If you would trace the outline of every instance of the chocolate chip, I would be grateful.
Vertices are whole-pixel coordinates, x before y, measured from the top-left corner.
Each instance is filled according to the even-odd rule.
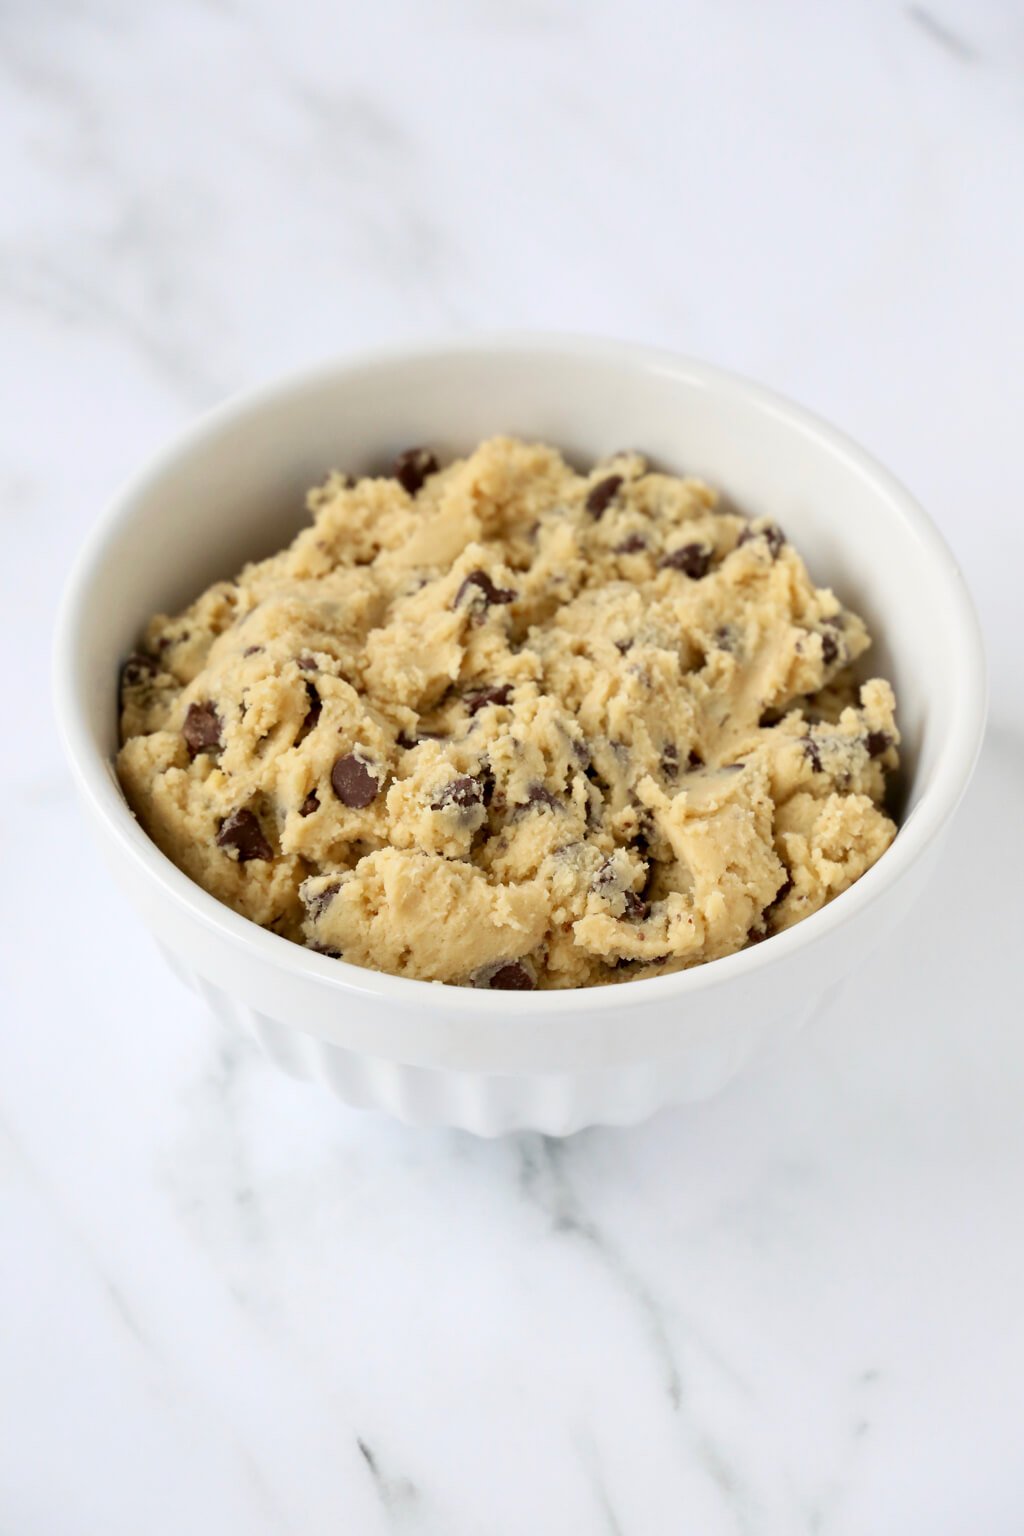
[[[669,779],[674,779],[678,776],[679,760],[678,747],[673,743],[666,743],[662,751],[660,766],[662,774]]]
[[[633,639],[621,639],[614,642],[617,650],[623,655],[627,654],[632,648],[635,643]]]
[[[695,580],[703,579],[710,567],[712,551],[705,546],[698,543],[688,543],[664,556],[660,562],[660,567],[679,570]]]
[[[319,693],[313,684],[307,681],[305,687],[309,704],[308,710],[302,725],[302,731],[312,730],[319,720],[322,710],[322,703]]]
[[[252,812],[243,808],[234,811],[221,822],[216,838],[217,846],[234,849],[237,853],[239,864],[252,860],[272,860],[273,852],[263,833],[258,820]]]
[[[758,529],[748,525],[742,529],[737,540],[737,548],[757,538],[763,538],[767,544],[772,558],[776,560],[786,541],[782,531],[775,523],[769,523],[765,527]]]
[[[155,658],[140,652],[134,652],[127,658],[122,667],[120,681],[122,689],[136,686],[149,681],[159,670],[159,665]]]
[[[352,753],[338,757],[331,770],[331,784],[336,795],[348,808],[365,809],[376,797],[380,788],[380,784],[367,765]]]
[[[597,482],[588,492],[585,503],[586,510],[596,519],[600,519],[619,490],[623,483],[624,477],[620,475],[611,475]]]
[[[466,703],[469,714],[473,716],[488,705],[505,705],[508,701],[512,691],[512,684],[504,684],[475,693],[466,696]]]
[[[715,631],[713,637],[715,648],[730,653],[734,651],[736,643],[736,634],[731,626],[724,625],[718,627]]]
[[[832,616],[824,618],[822,621],[827,626],[837,629],[842,630],[846,628],[846,614],[841,611]]]
[[[314,942],[307,946],[313,951],[326,957],[334,959],[343,959],[343,954],[341,950]]]
[[[222,743],[222,722],[213,703],[208,701],[201,703],[194,703],[189,706],[182,729],[182,733],[190,754],[193,758],[200,753],[220,750]]]
[[[411,751],[412,746],[418,746],[422,742],[443,742],[448,731],[422,731],[416,736],[407,736],[404,731],[400,731],[395,738],[395,746],[401,746],[402,751]]]
[[[793,888],[793,881],[788,872],[772,900],[763,909],[760,926],[751,929],[748,935],[748,943],[754,943],[759,942],[768,937],[774,932],[772,921],[772,915]]]
[[[536,983],[529,970],[519,961],[513,961],[500,966],[491,975],[487,983],[489,989],[512,990],[534,990]]]
[[[839,647],[836,638],[831,634],[825,634],[821,637],[822,641],[822,654],[824,665],[829,666],[836,660],[839,653]]]
[[[461,776],[451,781],[442,788],[437,797],[431,804],[431,809],[440,810],[453,806],[465,809],[480,805],[483,800],[483,791],[481,785],[474,779],[468,776]]]
[[[561,809],[561,803],[558,797],[541,784],[535,783],[530,786],[527,792],[527,805],[545,805],[554,809]]]
[[[397,479],[410,496],[415,496],[430,475],[437,473],[439,467],[437,459],[431,451],[422,447],[412,447],[399,454],[392,467],[392,477]]]
[[[622,555],[636,553],[647,549],[647,541],[644,535],[638,532],[633,532],[614,547],[614,553]]]
[[[299,669],[305,671],[314,671],[318,670],[318,664],[314,658],[306,653],[297,658],[296,664]]]
[[[696,749],[691,748],[689,752],[687,761],[689,769],[693,770],[704,766],[704,760],[700,754]]]
[[[893,745],[893,739],[887,732],[879,731],[868,733],[865,739],[865,745],[869,758],[874,759],[880,756]]]
[[[639,896],[631,890],[627,889],[624,893],[625,899],[625,917],[632,921],[641,921],[649,915],[650,905]]]
[[[307,817],[317,810],[320,804],[317,790],[314,789],[308,793],[299,809],[300,816]]]
[[[819,745],[809,734],[803,741],[803,749],[805,755],[811,763],[812,771],[817,772],[823,771],[822,762]]]
[[[308,917],[312,920],[318,919],[324,912],[340,889],[340,882],[332,882],[316,893],[303,898]]]
[[[263,651],[264,647],[260,645],[251,645],[243,650],[243,658],[247,658]]]
[[[454,606],[459,607],[467,594],[472,594],[475,601],[479,601],[476,593],[482,594],[484,606],[511,604],[517,595],[514,590],[497,587],[490,576],[482,570],[477,570],[470,573],[461,584],[456,595]]]

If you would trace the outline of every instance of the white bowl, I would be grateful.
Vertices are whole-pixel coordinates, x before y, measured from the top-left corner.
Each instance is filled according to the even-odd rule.
[[[706,1097],[725,1083],[761,1044],[798,1025],[910,907],[929,874],[944,832],[972,773],[983,730],[986,676],[977,621],[958,568],[927,515],[893,478],[847,438],[780,397],[706,365],[629,345],[561,337],[511,337],[384,351],[319,367],[230,402],[190,429],[124,490],[91,534],[68,586],[55,647],[57,717],[73,772],[110,866],[176,970],[218,1013],[249,1029],[288,1072],[324,1077],[343,1099],[418,1122],[459,1126],[486,1136],[524,1127],[562,1135],[592,1123],[633,1123],[668,1103]],[[895,684],[903,743],[905,802],[898,838],[875,867],[822,911],[757,947],[680,974],[597,989],[527,993],[482,992],[400,979],[323,957],[261,929],[219,903],[178,870],[145,835],[123,800],[111,763],[117,744],[117,670],[151,613],[183,605],[211,581],[281,547],[304,522],[303,492],[333,467],[368,471],[410,443],[429,442],[444,459],[499,431],[550,441],[582,464],[624,446],[639,448],[672,469],[702,475],[750,515],[770,515],[782,525],[820,583],[828,583],[865,616],[876,639],[870,668]]]

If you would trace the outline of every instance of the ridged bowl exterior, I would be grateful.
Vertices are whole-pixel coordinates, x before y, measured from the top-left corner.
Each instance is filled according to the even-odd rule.
[[[592,1125],[628,1125],[641,1122],[665,1107],[704,1100],[716,1094],[770,1041],[774,1046],[800,1029],[821,1001],[815,998],[780,1015],[752,1015],[740,1026],[711,1033],[675,1060],[645,1061],[602,1071],[535,1074],[490,1074],[427,1068],[348,1050],[256,1010],[191,971],[162,945],[164,957],[180,980],[200,995],[221,1023],[253,1039],[270,1061],[293,1078],[324,1083],[344,1103],[355,1108],[381,1111],[410,1125],[458,1128],[486,1138],[518,1131],[535,1131],[560,1138]]]

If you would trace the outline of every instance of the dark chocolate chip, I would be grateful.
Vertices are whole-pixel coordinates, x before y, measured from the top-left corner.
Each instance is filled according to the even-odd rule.
[[[510,990],[533,990],[536,984],[528,969],[518,960],[502,965],[492,973],[487,984],[490,989]]]
[[[819,745],[810,735],[804,738],[803,746],[804,754],[811,763],[812,771],[817,772],[823,771]]]
[[[345,754],[336,760],[331,771],[331,784],[336,795],[347,807],[359,809],[367,807],[376,797],[380,788],[380,784],[367,765],[353,754]]]
[[[627,654],[632,648],[635,643],[633,639],[621,639],[614,642],[617,650],[623,655]]]
[[[318,665],[315,659],[307,654],[303,654],[297,658],[296,664],[300,670],[307,671],[314,671],[318,670]]]
[[[660,766],[662,774],[669,779],[674,779],[678,776],[679,762],[678,748],[675,744],[670,742],[663,747]]]
[[[133,652],[122,665],[120,682],[122,688],[135,687],[150,680],[159,670],[159,665],[155,658],[140,652]]]
[[[585,503],[586,510],[596,519],[600,519],[622,486],[624,477],[620,475],[611,475],[597,482],[588,492]]]
[[[561,803],[558,797],[541,784],[537,783],[530,786],[527,793],[527,805],[545,805],[554,809],[561,809]]]
[[[249,810],[242,808],[234,811],[222,821],[216,839],[218,846],[236,850],[239,862],[243,863],[253,859],[269,861],[273,859],[273,852],[263,833],[256,816]]]
[[[691,748],[688,754],[688,768],[692,770],[704,766],[704,761],[701,755],[695,749]]]
[[[839,647],[836,638],[830,634],[825,634],[821,636],[822,642],[822,653],[823,661],[826,666],[830,666],[837,658],[839,653]]]
[[[845,629],[846,625],[846,616],[844,612],[840,611],[834,615],[823,619],[822,622],[826,625],[833,628],[841,630]]]
[[[751,929],[748,935],[748,943],[754,943],[759,942],[773,934],[772,915],[793,888],[792,877],[787,873],[771,902],[766,905],[761,916],[760,926]]]
[[[430,450],[422,447],[412,447],[398,455],[392,468],[392,475],[412,497],[416,494],[429,476],[436,473],[439,467],[436,457]]]
[[[713,639],[716,648],[729,653],[734,651],[736,643],[736,634],[730,625],[718,626],[714,633]]]
[[[641,921],[649,915],[650,908],[649,904],[631,890],[627,889],[624,893],[625,899],[625,917],[632,921]]]
[[[756,529],[749,525],[742,529],[737,540],[737,548],[757,538],[763,538],[766,542],[773,560],[777,558],[786,541],[782,531],[775,523],[770,523],[764,528]]]
[[[244,659],[256,654],[262,652],[264,648],[260,645],[252,645],[244,649],[243,654]]]
[[[401,748],[407,750],[411,749],[424,741],[445,739],[447,733],[442,732],[420,731],[415,738],[401,730],[396,737],[396,744]]]
[[[614,867],[610,859],[605,859],[595,873],[590,886],[594,891],[598,891],[604,887],[615,883],[616,876]]]
[[[477,693],[467,695],[466,703],[469,714],[473,716],[488,705],[506,705],[512,691],[512,684],[504,684],[495,687],[483,690]]]
[[[309,919],[315,920],[322,915],[340,889],[340,882],[332,882],[313,895],[303,898]]]
[[[314,789],[308,793],[299,809],[299,814],[303,817],[307,817],[319,808],[319,798],[317,790]]]
[[[455,598],[455,607],[460,606],[467,595],[471,593],[475,601],[480,602],[477,593],[482,595],[484,606],[511,604],[517,595],[514,590],[497,587],[490,576],[482,570],[477,570],[470,573],[461,584]]]
[[[644,535],[638,532],[630,534],[614,547],[614,553],[622,555],[635,553],[645,550],[647,546],[647,541]]]
[[[313,730],[319,719],[322,711],[322,702],[319,694],[315,686],[307,681],[305,685],[309,706],[302,727],[303,731]]]
[[[865,739],[865,745],[869,758],[873,759],[880,756],[893,745],[893,739],[887,732],[879,731],[868,733]]]
[[[222,743],[222,722],[213,703],[208,701],[201,703],[194,703],[189,706],[182,729],[182,733],[190,754],[193,758],[200,753],[220,750]]]
[[[765,530],[764,535],[773,559],[777,559],[786,542],[785,536],[781,529],[776,524],[772,524]]]
[[[341,950],[317,943],[313,943],[307,946],[313,951],[326,957],[333,959],[342,959],[343,955]]]
[[[480,805],[483,800],[483,789],[479,782],[470,776],[462,776],[452,780],[442,788],[437,797],[432,803],[431,808],[435,810],[441,810],[451,806],[466,809]]]
[[[661,568],[677,569],[697,581],[707,575],[710,566],[712,551],[705,546],[698,543],[689,543],[666,554],[660,562]]]

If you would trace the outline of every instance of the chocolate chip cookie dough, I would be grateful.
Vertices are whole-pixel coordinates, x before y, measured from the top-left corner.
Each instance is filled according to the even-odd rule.
[[[211,587],[178,617],[156,616],[122,671],[120,781],[142,825],[165,853],[203,888],[255,922],[329,956],[423,980],[510,989],[578,987],[660,974],[727,955],[802,920],[855,881],[888,848],[896,828],[881,806],[898,745],[892,689],[879,678],[856,685],[852,666],[870,645],[863,621],[813,582],[779,527],[724,511],[707,484],[652,471],[638,453],[620,453],[581,475],[551,448],[498,437],[443,470],[423,448],[403,453],[389,478],[330,477],[307,498],[312,521],[285,551]]]

